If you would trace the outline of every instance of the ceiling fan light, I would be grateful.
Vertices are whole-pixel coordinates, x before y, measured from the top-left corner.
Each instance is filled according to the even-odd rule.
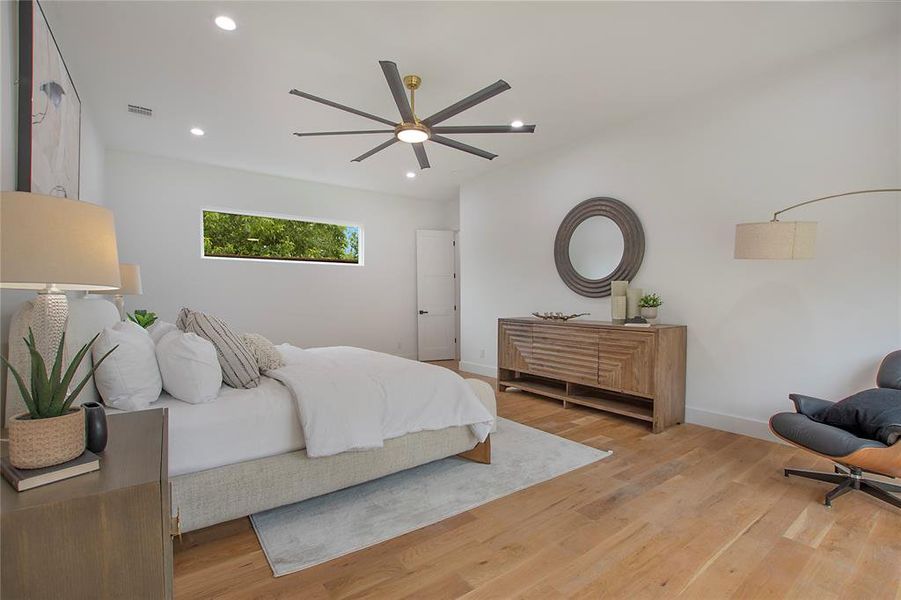
[[[430,136],[428,129],[422,125],[417,123],[415,124],[401,124],[395,131],[395,135],[399,141],[412,144],[425,142]]]

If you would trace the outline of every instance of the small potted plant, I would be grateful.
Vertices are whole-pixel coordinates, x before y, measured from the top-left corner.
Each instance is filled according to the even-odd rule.
[[[656,319],[658,315],[658,309],[663,303],[660,297],[655,293],[642,296],[639,301],[640,313],[643,318],[648,319]]]
[[[53,365],[48,373],[44,359],[37,350],[33,333],[29,327],[28,338],[24,338],[31,360],[30,387],[5,357],[0,358],[14,378],[29,412],[12,417],[9,421],[9,459],[12,466],[22,469],[33,469],[51,466],[71,460],[81,455],[85,448],[85,420],[81,407],[71,408],[72,404],[99,366],[118,346],[113,348],[99,359],[84,378],[69,393],[69,387],[81,362],[97,338],[99,333],[80,349],[64,371],[62,366],[65,343],[65,334],[61,337]]]
[[[138,309],[140,310],[135,310],[133,314],[127,314],[128,319],[146,329],[150,327],[158,318],[155,313],[145,310]]]

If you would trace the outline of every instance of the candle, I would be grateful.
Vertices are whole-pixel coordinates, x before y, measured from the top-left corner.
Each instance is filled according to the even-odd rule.
[[[611,284],[611,296],[616,297],[625,297],[626,295],[629,282],[628,280],[614,280]]]
[[[623,321],[626,319],[627,311],[627,296],[614,296],[611,300],[611,305],[612,321]]]
[[[640,312],[639,303],[640,298],[643,296],[643,290],[639,288],[629,288],[627,291],[627,318],[632,318],[638,316]]]

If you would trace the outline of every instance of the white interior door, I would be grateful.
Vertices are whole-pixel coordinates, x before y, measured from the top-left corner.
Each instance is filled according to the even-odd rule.
[[[418,360],[439,360],[454,359],[456,355],[455,256],[454,232],[439,230],[417,230],[417,286],[418,308]]]

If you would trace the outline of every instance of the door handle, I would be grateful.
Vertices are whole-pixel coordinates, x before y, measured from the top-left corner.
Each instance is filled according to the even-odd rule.
[[[418,312],[420,315],[427,314],[428,314],[428,311],[423,310],[419,310]]]

